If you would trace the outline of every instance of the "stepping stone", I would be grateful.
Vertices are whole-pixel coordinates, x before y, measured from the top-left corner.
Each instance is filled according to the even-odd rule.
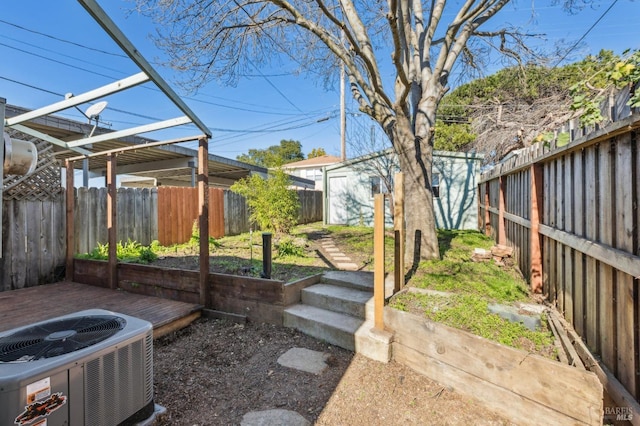
[[[341,253],[337,253],[339,254],[333,255],[331,256],[333,260],[337,261],[346,262],[351,262],[351,258],[347,256],[345,256]]]
[[[335,246],[333,247],[324,247],[324,250],[331,253],[337,252],[341,251],[336,247]]]
[[[337,262],[336,266],[337,266],[338,269],[352,270],[356,270],[358,269],[358,265],[354,263],[350,263],[344,262],[346,263]]]
[[[242,419],[240,425],[243,426],[311,426],[312,423],[296,412],[282,409],[274,409],[272,410],[256,411],[245,414]]]
[[[326,362],[330,355],[322,352],[301,348],[292,348],[278,358],[277,363],[283,366],[318,375],[320,375],[328,366]]]

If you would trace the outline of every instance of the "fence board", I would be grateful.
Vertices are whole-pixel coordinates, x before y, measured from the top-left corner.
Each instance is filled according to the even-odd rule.
[[[587,148],[585,155],[585,169],[586,191],[585,217],[586,221],[585,235],[587,239],[597,241],[597,214],[598,210],[597,185],[597,165],[596,161],[598,145]],[[586,271],[585,273],[586,283],[584,315],[585,319],[585,333],[587,344],[591,349],[597,352],[597,309],[598,305],[597,300],[597,290],[598,284],[597,279],[596,260],[591,257],[586,257]]]
[[[615,350],[616,340],[615,317],[616,306],[615,305],[614,280],[613,267],[599,261],[599,281],[600,285],[599,306],[599,323],[598,330],[600,351],[603,363],[612,371],[616,370]],[[599,241],[609,246],[613,246],[613,208],[601,208],[598,215]],[[600,205],[604,207],[609,206],[614,206],[614,180],[611,173],[600,173],[599,188]],[[613,170],[614,165],[612,158],[614,146],[610,143],[604,143],[600,145],[599,156],[599,169],[603,171]]]
[[[565,182],[564,157],[559,157],[556,161],[556,187],[554,191],[556,195],[556,209],[555,213],[556,225],[556,229],[565,230],[564,217],[564,194],[563,190]],[[565,311],[565,291],[564,251],[565,245],[558,243],[556,246],[556,267],[554,268],[556,272],[557,300],[557,306],[560,311]]]
[[[634,277],[620,273],[617,276],[617,284],[616,297],[618,304],[617,318],[618,364],[617,376],[630,392],[637,398],[635,354],[637,334],[634,311]],[[632,185],[619,185],[616,195],[615,221],[616,225],[615,239],[617,248],[629,252],[633,252],[633,225],[633,190]],[[632,167],[632,157],[631,134],[618,137],[616,153],[615,177],[617,182],[624,182],[633,176]]]
[[[564,191],[564,218],[565,230],[570,233],[574,231],[574,196],[573,173],[574,155],[570,152],[565,162],[565,169],[564,174],[565,178]],[[564,271],[565,277],[565,293],[563,314],[569,323],[573,323],[574,272],[574,263],[575,259],[573,250],[569,247],[565,245],[565,257],[564,255],[565,267]]]
[[[557,259],[557,241],[551,239],[548,240],[549,262],[548,271],[549,269],[549,281],[548,285],[549,289],[549,300],[556,305],[557,301],[558,280]],[[548,214],[548,220],[544,220],[553,228],[556,228],[556,200],[558,195],[556,189],[556,162],[554,161],[548,164],[549,173],[548,177],[549,187],[547,194],[549,194],[549,204],[547,208]]]

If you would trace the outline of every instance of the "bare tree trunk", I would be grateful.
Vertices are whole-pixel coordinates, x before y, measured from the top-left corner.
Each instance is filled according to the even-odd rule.
[[[431,183],[433,147],[432,141],[433,127],[429,125],[418,127],[424,129],[427,133],[420,135],[414,135],[408,120],[399,117],[397,124],[394,143],[399,160],[401,170],[405,173],[404,187],[405,197],[406,246],[405,251],[405,262],[411,265],[414,270],[421,259],[434,259],[439,257],[439,252],[434,212],[432,187]]]

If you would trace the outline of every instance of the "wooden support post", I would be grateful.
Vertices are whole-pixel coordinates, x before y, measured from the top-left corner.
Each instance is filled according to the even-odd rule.
[[[209,199],[208,166],[208,138],[199,138],[198,161],[198,191],[199,213],[199,233],[200,237],[199,246],[199,284],[200,304],[206,308],[210,307],[208,279],[209,275],[209,220]]]
[[[75,203],[74,178],[74,173],[73,162],[65,161],[66,175],[66,257],[65,280],[69,281],[73,281],[74,277],[75,236],[74,222],[75,220],[74,207]]]
[[[374,200],[374,328],[380,330],[384,330],[383,307],[384,307],[385,291],[384,285],[385,277],[385,272],[384,265],[385,261],[384,238],[384,194],[376,194]]]
[[[543,288],[542,271],[543,266],[542,257],[541,240],[539,230],[539,226],[543,219],[542,215],[543,179],[543,172],[542,165],[538,164],[532,164],[530,171],[531,198],[530,209],[531,207],[530,215],[531,231],[530,240],[530,263],[531,267],[530,276],[531,289],[533,293],[541,293]]]
[[[108,239],[108,284],[110,288],[115,290],[118,286],[117,273],[117,205],[116,196],[117,192],[116,183],[116,171],[117,165],[116,154],[112,153],[107,155],[107,217]]]
[[[394,292],[400,291],[404,286],[404,278],[405,268],[404,263],[405,241],[404,197],[404,176],[401,172],[395,174],[394,191],[394,234],[395,238],[394,245],[395,250],[394,255]]]
[[[490,188],[490,183],[487,181],[485,184],[484,210],[484,220],[485,222],[484,227],[485,235],[490,236],[491,234],[491,223],[489,207],[490,207],[490,198],[489,194]]]
[[[502,174],[499,178],[499,204],[498,231],[498,238],[497,242],[502,245],[506,245],[507,239],[506,241],[505,221],[504,217],[505,207],[505,198],[504,193],[506,184],[505,183]]]

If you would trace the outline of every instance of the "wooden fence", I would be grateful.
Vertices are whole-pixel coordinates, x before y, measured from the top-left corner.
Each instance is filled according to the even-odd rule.
[[[517,155],[482,175],[479,186],[479,227],[499,242],[513,247],[520,267],[534,289],[540,286],[550,302],[555,304],[593,352],[601,357],[603,363],[637,401],[640,396],[640,292],[638,287],[640,280],[640,150],[638,144],[640,114],[634,114],[577,138],[573,131],[570,143],[559,148],[554,141],[547,145],[540,143],[521,151]]]
[[[65,275],[62,269],[65,261],[65,209],[64,196],[60,194],[52,200],[4,200],[2,207],[3,228],[2,237],[3,256],[0,260],[0,291],[11,290],[28,286],[33,286],[56,281]]]
[[[2,242],[3,256],[0,260],[0,291],[9,290],[53,282],[63,278],[66,246],[65,233],[66,226],[65,194],[61,193],[51,200],[3,200]],[[148,246],[155,239],[164,244],[182,243],[188,241],[192,234],[194,221],[198,217],[196,188],[119,188],[117,194],[117,239],[123,241],[132,240]],[[107,242],[107,188],[80,188],[76,190],[75,207],[75,253],[86,253]],[[230,191],[211,188],[210,193],[210,236],[217,237],[248,232],[250,227],[249,212],[244,198]],[[318,191],[299,191],[301,206],[299,217],[300,223],[308,223],[322,220],[322,193]]]

